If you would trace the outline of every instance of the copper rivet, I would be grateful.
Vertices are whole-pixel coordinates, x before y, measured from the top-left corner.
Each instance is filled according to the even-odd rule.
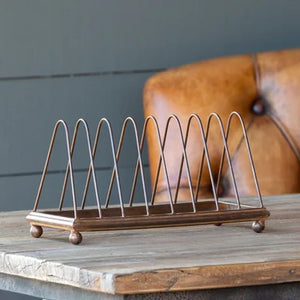
[[[260,100],[256,100],[252,106],[252,108],[251,109],[254,114],[259,115],[264,115],[265,113],[265,104]]]

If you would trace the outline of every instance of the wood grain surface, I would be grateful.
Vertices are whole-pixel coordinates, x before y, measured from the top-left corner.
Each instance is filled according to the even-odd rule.
[[[264,202],[272,216],[267,220],[265,232],[258,234],[252,231],[250,223],[228,224],[218,227],[211,225],[134,230],[92,232],[85,233],[83,243],[79,246],[70,245],[67,239],[68,232],[58,230],[46,229],[42,239],[30,238],[29,227],[25,219],[27,211],[0,213],[0,272],[43,281],[74,286],[84,289],[114,294],[130,294],[150,292],[188,290],[268,284],[300,281],[300,194],[292,195],[266,197]]]

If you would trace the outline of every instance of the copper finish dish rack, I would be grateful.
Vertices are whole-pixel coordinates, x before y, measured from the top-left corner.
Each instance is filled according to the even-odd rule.
[[[166,121],[166,126],[162,135],[156,117],[150,116],[145,119],[141,136],[138,135],[138,130],[135,120],[129,117],[124,120],[117,149],[116,149],[111,123],[103,117],[98,124],[94,142],[92,146],[88,124],[82,118],[77,121],[73,134],[72,140],[70,140],[68,127],[64,121],[60,120],[55,124],[33,211],[28,214],[27,219],[31,225],[30,231],[33,237],[39,238],[43,232],[42,227],[56,228],[70,231],[69,241],[74,244],[78,244],[83,240],[80,232],[88,231],[112,230],[205,224],[211,224],[220,225],[224,223],[253,221],[252,229],[256,232],[263,231],[265,221],[270,214],[263,205],[244,123],[240,115],[236,112],[232,112],[229,116],[225,130],[222,121],[218,114],[210,113],[205,132],[199,115],[192,114],[188,120],[187,127],[184,133],[179,118],[172,114]],[[247,150],[257,194],[257,206],[241,204],[227,143],[231,121],[234,116],[239,120]],[[65,135],[67,158],[67,164],[59,206],[57,210],[46,210],[38,211],[41,194],[46,176],[57,132],[59,127],[62,127]],[[137,155],[135,168],[129,200],[125,204],[120,181],[120,174],[118,164],[126,130],[129,124],[133,125],[135,145]],[[111,176],[105,203],[101,203],[99,193],[94,161],[97,154],[97,148],[100,143],[100,133],[106,127],[108,133],[113,163]],[[80,207],[78,206],[74,180],[73,156],[78,130],[81,125],[84,129],[89,156],[89,166],[87,170],[87,176]],[[168,129],[170,122],[174,122],[178,129],[178,135],[180,139],[181,157],[179,163],[178,183],[174,194],[171,190],[164,151],[166,144]],[[155,129],[160,156],[158,161],[155,179],[150,189],[145,178],[142,156],[148,128],[150,123]],[[199,137],[203,144],[202,159],[199,168],[199,174],[196,188],[193,186],[186,147],[188,141],[190,125],[193,120],[199,127]],[[213,118],[217,120],[222,139],[222,152],[217,181],[213,177],[209,153],[207,145],[210,123]],[[218,194],[220,180],[225,158],[227,162],[233,186],[235,197],[229,200],[220,198]],[[213,199],[197,199],[205,159],[210,178]],[[177,201],[183,167],[186,171],[190,193],[190,198],[185,201]],[[168,202],[156,203],[157,183],[161,173],[165,178],[168,197]],[[94,187],[96,207],[86,207],[86,199],[91,179]],[[70,183],[73,209],[64,209],[64,200],[68,179]],[[139,175],[143,194],[143,203],[133,203],[134,194],[137,186]],[[114,183],[116,185],[119,205],[109,204]],[[148,195],[147,190],[151,190],[151,195]]]

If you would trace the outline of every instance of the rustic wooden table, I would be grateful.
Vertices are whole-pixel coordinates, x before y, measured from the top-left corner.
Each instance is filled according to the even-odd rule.
[[[28,212],[22,211],[0,213],[0,289],[8,290],[50,299],[97,299],[152,299],[173,297],[175,292],[183,299],[197,299],[201,294],[203,299],[212,295],[237,295],[237,300],[242,294],[263,295],[283,294],[286,299],[300,296],[300,194],[280,196],[265,197],[264,203],[271,213],[271,217],[267,220],[265,232],[258,234],[252,231],[250,223],[225,224],[221,226],[207,225],[181,227],[83,233],[84,239],[82,245],[76,246],[69,243],[67,238],[68,232],[50,229],[46,229],[41,239],[33,239],[29,233],[29,225],[24,218]]]

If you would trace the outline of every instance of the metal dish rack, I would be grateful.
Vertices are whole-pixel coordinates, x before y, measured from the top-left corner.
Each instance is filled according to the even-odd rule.
[[[118,144],[116,149],[111,123],[104,118],[99,121],[94,142],[92,146],[88,124],[83,119],[79,119],[76,124],[71,142],[67,124],[62,120],[58,121],[54,128],[34,207],[33,211],[28,214],[27,219],[31,225],[30,231],[33,237],[39,238],[43,232],[42,227],[48,227],[62,229],[70,231],[69,241],[74,244],[79,244],[83,240],[80,232],[88,231],[112,230],[205,224],[211,224],[220,225],[224,223],[253,221],[252,229],[256,232],[260,232],[264,230],[266,220],[271,213],[264,207],[258,184],[249,144],[244,123],[240,115],[236,112],[232,112],[229,116],[225,130],[222,121],[218,114],[212,112],[209,116],[205,132],[200,117],[196,114],[192,114],[188,120],[187,127],[184,134],[179,118],[172,114],[167,120],[163,135],[154,116],[148,116],[145,120],[141,136],[139,138],[137,125],[134,119],[130,117],[125,119]],[[238,118],[241,126],[255,185],[257,192],[257,206],[241,204],[227,143],[232,117]],[[66,150],[68,159],[59,206],[57,210],[48,210],[38,211],[40,199],[57,133],[59,127],[63,128],[65,134]],[[135,169],[129,201],[125,203],[123,197],[118,164],[126,130],[130,123],[133,127],[137,155]],[[100,200],[94,160],[97,154],[97,148],[100,141],[99,136],[105,125],[108,131],[113,161],[112,173],[105,203]],[[73,163],[72,159],[77,137],[79,126],[84,127],[89,156],[89,164],[85,186],[80,207],[78,205],[75,189]],[[170,122],[175,122],[180,139],[181,157],[179,164],[178,182],[174,194],[171,190],[164,151]],[[154,183],[151,188],[151,195],[147,194],[148,187],[145,178],[142,156],[148,128],[151,122],[155,129],[160,154]],[[190,125],[193,120],[199,125],[199,136],[203,144],[202,156],[196,188],[193,187],[186,147],[189,137]],[[217,180],[213,179],[210,157],[207,145],[207,141],[210,134],[210,123],[213,118],[217,120],[221,132],[223,147]],[[234,199],[220,199],[218,192],[225,158],[227,161],[235,195]],[[213,199],[198,199],[204,160],[206,160],[210,178]],[[183,167],[186,169],[190,194],[190,198],[185,201],[177,201]],[[168,197],[168,202],[156,203],[157,184],[161,171],[165,178]],[[96,207],[85,207],[86,199],[91,179],[94,186]],[[68,179],[70,181],[73,209],[64,209],[64,200]],[[139,174],[144,198],[142,203],[133,203],[133,200]],[[117,187],[119,205],[110,205],[112,188],[115,183]]]

